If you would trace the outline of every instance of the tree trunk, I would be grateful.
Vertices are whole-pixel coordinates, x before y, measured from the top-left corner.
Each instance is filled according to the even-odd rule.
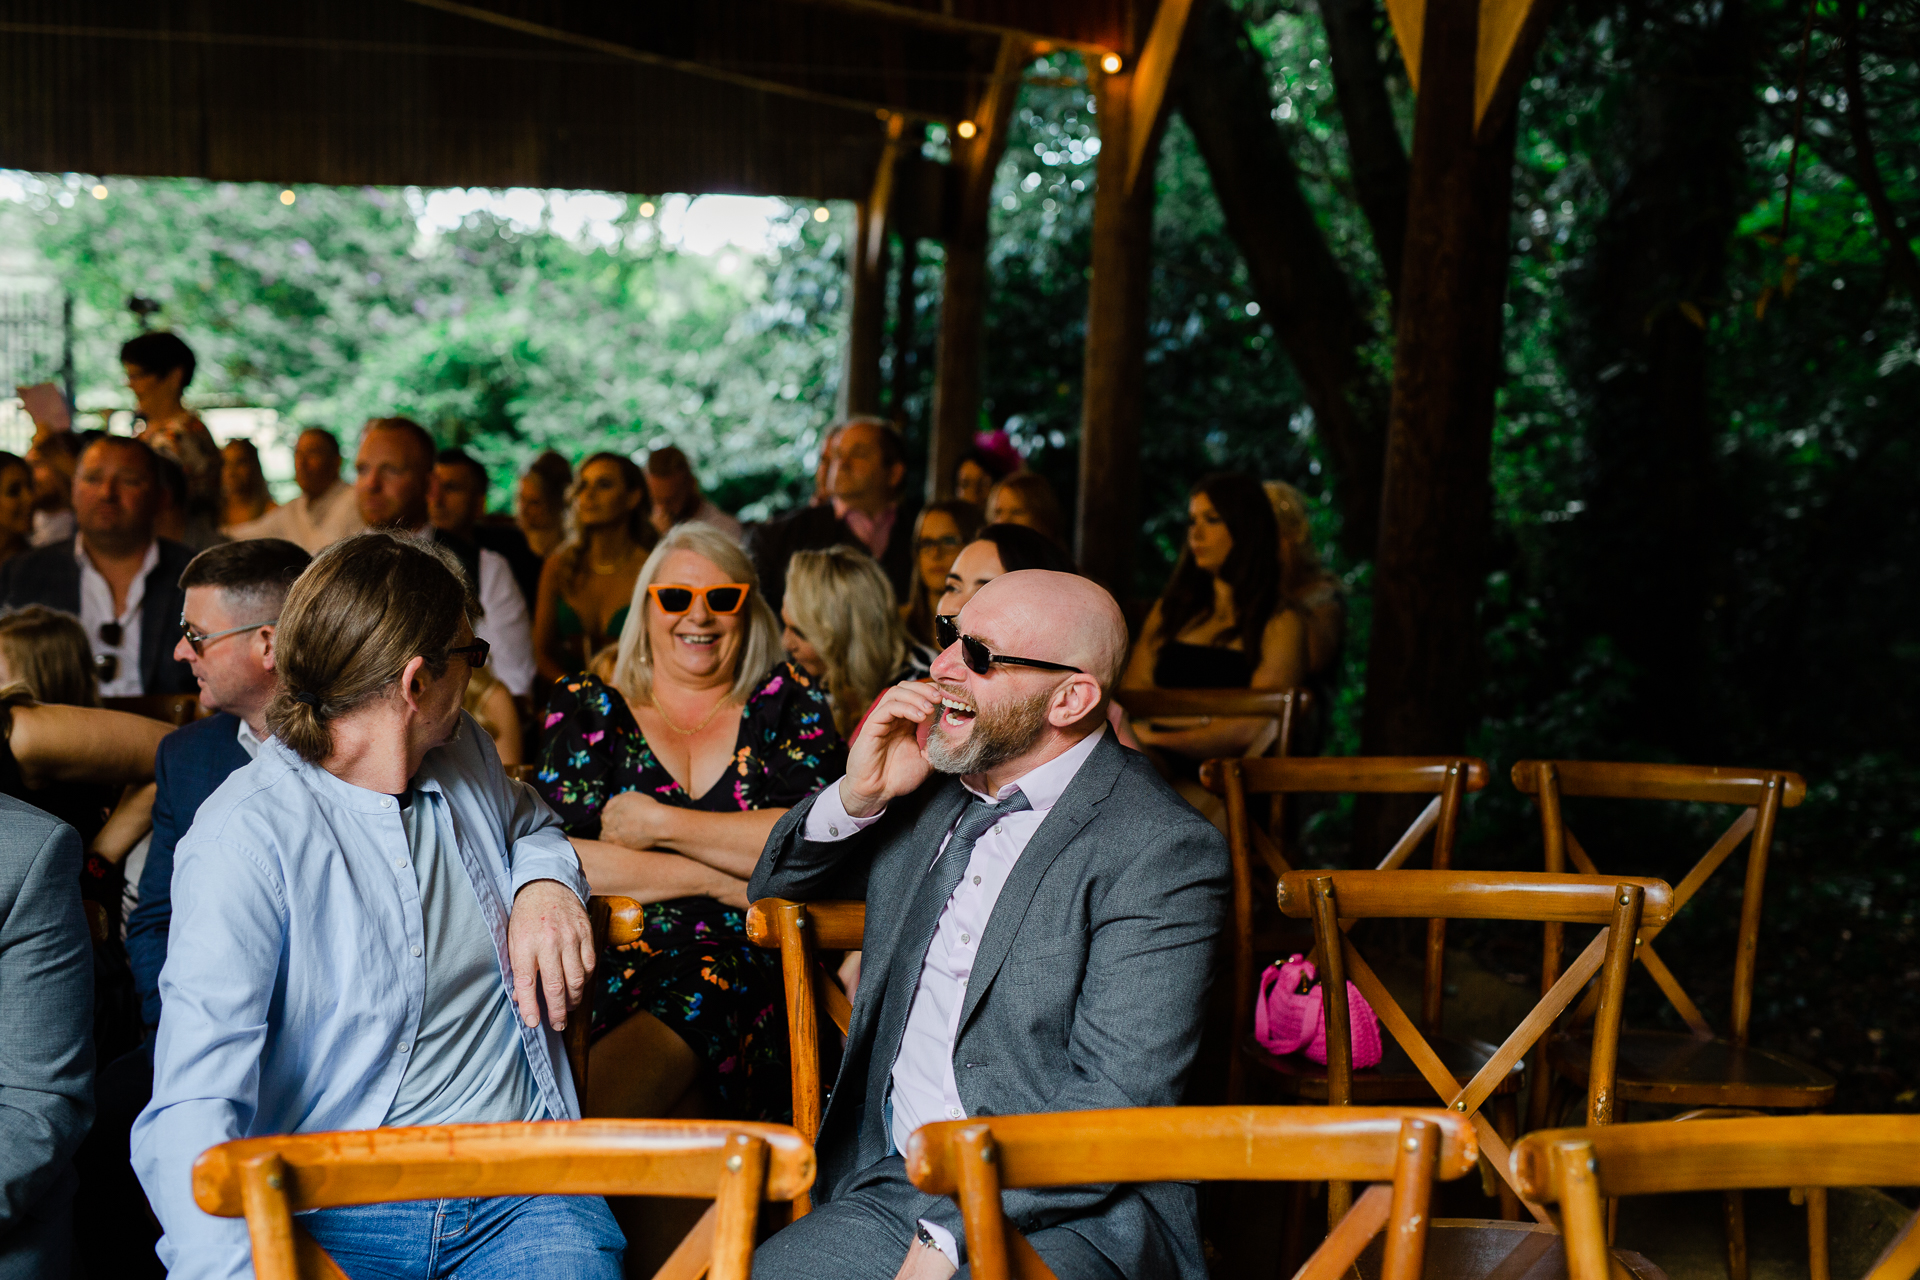
[[[1266,69],[1250,43],[1243,22],[1223,0],[1199,0],[1190,18],[1174,98],[1205,160],[1229,231],[1243,253],[1264,318],[1287,353],[1303,385],[1332,468],[1334,492],[1342,513],[1342,547],[1355,560],[1371,556],[1378,525],[1385,422],[1383,390],[1370,381],[1359,354],[1375,337],[1304,196],[1285,134],[1272,118],[1273,104]]]
[[[1338,105],[1348,141],[1353,181],[1359,203],[1370,227],[1388,291],[1397,297],[1407,229],[1409,164],[1386,87],[1385,70],[1378,52],[1378,0],[1320,0],[1319,6],[1330,49],[1332,75]]]
[[[1426,8],[1411,176],[1409,225],[1397,318],[1394,386],[1386,457],[1363,728],[1363,752],[1382,756],[1460,752],[1469,724],[1478,654],[1477,608],[1483,586],[1489,517],[1489,465],[1507,275],[1515,128],[1511,101],[1495,104],[1480,138],[1473,122],[1478,6],[1469,0],[1432,0]],[[1375,842],[1381,833],[1362,830],[1361,839]]]

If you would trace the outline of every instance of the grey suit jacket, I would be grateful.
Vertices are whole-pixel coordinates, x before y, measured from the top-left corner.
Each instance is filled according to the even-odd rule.
[[[74,828],[27,804],[0,794],[0,1279],[65,1277],[71,1241],[70,1214],[75,1181],[71,1160],[93,1120],[92,962],[90,938],[78,891],[82,849]]]
[[[953,1060],[960,1097],[970,1116],[1177,1105],[1196,1047],[1228,890],[1229,857],[1221,834],[1160,779],[1146,760],[1104,736],[1023,850],[989,917],[962,1006]],[[821,1124],[815,1198],[825,1204],[852,1175],[885,1157],[890,1146],[882,1115],[896,1045],[876,1046],[878,1014],[890,983],[915,983],[925,956],[900,954],[901,917],[968,796],[958,779],[946,776],[893,803],[880,820],[850,839],[814,844],[802,835],[812,799],[792,809],[776,826],[750,884],[750,897],[857,898],[867,902],[863,967],[843,1061]],[[1067,1223],[1128,1276],[1205,1279],[1195,1194],[1190,1184],[1151,1184],[1010,1191],[1003,1198],[1009,1218],[1025,1232]],[[964,1240],[958,1208],[944,1203],[942,1224]]]

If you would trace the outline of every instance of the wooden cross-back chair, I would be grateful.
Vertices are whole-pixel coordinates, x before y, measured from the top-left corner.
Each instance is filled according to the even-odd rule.
[[[1519,1142],[1511,1160],[1522,1193],[1541,1203],[1557,1205],[1563,1220],[1570,1280],[1607,1280],[1608,1215],[1604,1203],[1617,1197],[1706,1190],[1790,1189],[1911,1185],[1920,1162],[1920,1115],[1729,1118],[1682,1125],[1659,1122],[1625,1124],[1605,1129],[1542,1130]],[[1908,1219],[1865,1274],[1865,1280],[1910,1280],[1920,1268],[1920,1212]]]
[[[1643,800],[1740,806],[1738,815],[1673,890],[1676,914],[1745,842],[1748,850],[1737,937],[1728,1035],[1720,1037],[1653,945],[1661,927],[1647,928],[1637,957],[1689,1029],[1686,1033],[1634,1028],[1620,1038],[1616,1087],[1621,1099],[1720,1110],[1780,1109],[1809,1111],[1827,1106],[1837,1082],[1822,1069],[1781,1053],[1753,1047],[1748,1041],[1758,937],[1768,860],[1780,810],[1802,803],[1805,781],[1794,772],[1664,764],[1529,760],[1514,765],[1511,776],[1516,789],[1534,797],[1541,816],[1546,867],[1596,873],[1596,865],[1567,823],[1562,802],[1568,797]],[[1584,1081],[1589,1034],[1580,1029],[1590,1012],[1590,1000],[1575,1011],[1568,1030],[1544,1043],[1529,1127],[1540,1128],[1554,1121],[1549,1112],[1550,1081],[1560,1075],[1578,1084]],[[1744,1209],[1737,1190],[1728,1194],[1726,1225],[1729,1273],[1733,1280],[1747,1280]],[[1826,1280],[1825,1190],[1814,1189],[1808,1196],[1813,1275]],[[1554,926],[1546,927],[1544,982],[1559,960],[1562,942]]]
[[[1474,1169],[1479,1151],[1471,1124],[1456,1114],[1434,1109],[1360,1108],[1333,1112],[1323,1108],[1226,1106],[1151,1108],[1025,1115],[933,1123],[919,1128],[909,1139],[906,1162],[909,1177],[922,1192],[953,1197],[962,1211],[971,1274],[979,1280],[1051,1280],[1052,1273],[1002,1211],[1002,1190],[1087,1184],[1217,1180],[1242,1181],[1324,1179],[1373,1182],[1297,1275],[1296,1280],[1341,1280],[1373,1236],[1387,1228],[1382,1280],[1421,1280],[1432,1182],[1460,1177]]]
[[[179,727],[191,723],[203,713],[197,694],[183,693],[177,694],[135,695],[101,698],[102,708],[143,716]]]
[[[794,1127],[810,1142],[817,1140],[823,1108],[820,1032],[822,1015],[846,1036],[852,1011],[848,997],[818,959],[820,950],[858,950],[862,945],[866,904],[855,901],[827,901],[804,903],[772,898],[753,902],[747,917],[748,937],[756,946],[781,952],[788,1022]],[[794,1217],[810,1212],[810,1198],[804,1193],[794,1199]]]
[[[1288,872],[1280,881],[1279,904],[1288,917],[1313,920],[1327,1029],[1329,1104],[1350,1105],[1354,1095],[1348,980],[1368,999],[1388,1035],[1400,1045],[1443,1104],[1472,1121],[1483,1153],[1500,1181],[1504,1208],[1514,1191],[1507,1165],[1512,1132],[1500,1133],[1479,1113],[1558,1017],[1597,975],[1600,995],[1592,1044],[1586,1117],[1589,1125],[1611,1124],[1614,1111],[1613,1071],[1625,987],[1638,932],[1669,919],[1673,893],[1663,881],[1645,878],[1509,873],[1404,870],[1400,871]],[[1415,1026],[1345,935],[1352,921],[1385,918],[1486,919],[1599,926],[1601,931],[1465,1085]],[[1350,1189],[1336,1181],[1329,1190],[1329,1219],[1337,1221],[1349,1205]],[[1542,1206],[1520,1196],[1519,1201],[1540,1223],[1552,1225]]]
[[[1245,754],[1250,757],[1290,755],[1298,730],[1312,710],[1312,695],[1305,689],[1114,689],[1112,695],[1132,720],[1177,719],[1192,717],[1261,718],[1269,720],[1269,727],[1256,736]]]
[[[1269,795],[1278,809],[1287,796],[1306,794],[1426,794],[1432,797],[1376,869],[1401,869],[1431,833],[1433,869],[1449,869],[1465,794],[1484,788],[1490,773],[1483,761],[1462,757],[1334,757],[1210,760],[1201,767],[1201,784],[1226,802],[1232,875],[1232,1039],[1226,1095],[1230,1103],[1245,1100],[1247,1062],[1258,1064],[1282,1093],[1315,1101],[1327,1098],[1325,1071],[1300,1057],[1277,1058],[1252,1041],[1256,993],[1263,962],[1284,950],[1284,939],[1262,927],[1261,906],[1271,902],[1280,877],[1297,868],[1298,851],[1285,848],[1283,815],[1268,834],[1251,819],[1250,798]],[[1422,1024],[1429,1036],[1439,1036],[1444,982],[1445,920],[1429,921],[1423,982]],[[1396,1059],[1365,1075],[1358,1097],[1373,1102],[1420,1100],[1427,1096],[1425,1084],[1407,1061]],[[1479,1051],[1467,1041],[1446,1046],[1457,1070]]]
[[[213,1216],[246,1218],[257,1280],[346,1280],[345,1273],[295,1222],[293,1215],[307,1209],[427,1199],[555,1194],[712,1198],[714,1202],[660,1270],[654,1280],[748,1280],[761,1202],[788,1201],[806,1191],[815,1176],[813,1147],[787,1126],[738,1122],[639,1120],[582,1121],[401,1128],[264,1137],[226,1142],[203,1153],[193,1165],[193,1187],[198,1206]]]

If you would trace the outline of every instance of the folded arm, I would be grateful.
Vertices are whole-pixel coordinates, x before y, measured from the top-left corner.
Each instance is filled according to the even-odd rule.
[[[65,782],[97,783],[108,785],[142,785],[153,779],[156,749],[173,726],[138,715],[95,708],[46,705],[14,707],[9,742],[25,782],[30,788]]]

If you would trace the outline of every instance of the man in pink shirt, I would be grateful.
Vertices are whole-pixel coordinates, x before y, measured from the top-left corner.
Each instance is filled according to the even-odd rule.
[[[785,816],[771,835],[748,896],[866,899],[865,961],[842,1065],[818,1134],[814,1213],[772,1238],[755,1256],[755,1277],[833,1276],[943,1280],[967,1261],[958,1207],[912,1188],[900,1154],[915,1127],[972,1116],[1178,1104],[1197,1042],[1228,885],[1228,852],[1218,832],[1165,785],[1143,757],[1118,745],[1105,725],[1110,691],[1123,663],[1128,636],[1118,606],[1100,586],[1071,574],[1024,570],[993,580],[967,603],[929,681],[896,686],[881,697],[851,743],[846,776]],[[1191,1186],[1153,1184],[1007,1192],[1006,1212],[1061,1280],[1206,1276]]]

